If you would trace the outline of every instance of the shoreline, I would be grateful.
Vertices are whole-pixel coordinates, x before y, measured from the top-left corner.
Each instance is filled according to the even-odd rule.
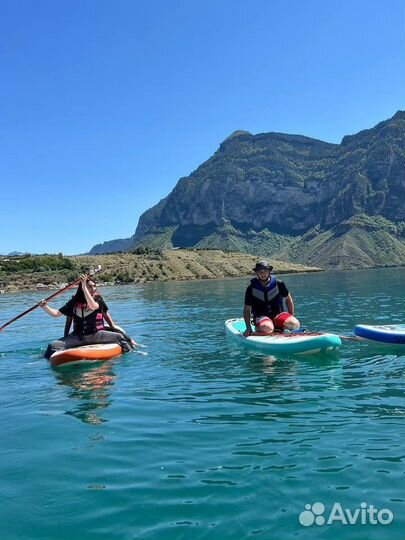
[[[172,281],[180,282],[187,281],[219,279],[246,278],[253,276],[252,268],[259,257],[235,252],[224,252],[220,250],[168,250],[145,254],[122,253],[101,255],[85,255],[62,257],[64,262],[69,261],[70,269],[50,270],[45,268],[40,271],[17,271],[7,274],[0,265],[0,289],[2,293],[54,291],[59,289],[76,279],[87,268],[94,268],[101,264],[102,269],[97,277],[97,281],[100,286],[120,286],[126,284],[162,283]],[[324,272],[321,268],[269,259],[274,268],[273,272],[278,275],[303,273]],[[42,256],[32,256],[31,260],[38,259]]]
[[[97,282],[101,287],[157,283],[199,281],[221,279],[233,279],[250,278],[254,276],[252,269],[259,257],[235,252],[224,252],[220,250],[168,250],[145,254],[120,253],[101,255],[81,255],[65,257],[61,255],[35,255],[27,257],[32,263],[45,258],[61,261],[69,265],[69,269],[50,270],[42,267],[40,271],[29,270],[9,272],[5,271],[4,257],[0,257],[0,295],[24,292],[50,292],[57,291],[76,279],[89,268],[96,268],[100,263],[103,269],[97,276]],[[405,265],[390,265],[351,269],[339,269],[327,270],[315,267],[272,259],[268,259],[274,267],[273,274],[280,275],[326,272],[344,272],[357,270],[391,268],[403,268]]]

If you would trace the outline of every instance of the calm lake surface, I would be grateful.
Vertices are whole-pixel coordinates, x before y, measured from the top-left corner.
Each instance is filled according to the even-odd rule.
[[[152,284],[101,289],[115,321],[144,346],[148,356],[132,353],[114,361],[87,368],[52,369],[42,355],[48,342],[62,335],[64,320],[51,318],[39,309],[16,322],[0,334],[1,385],[0,506],[1,537],[7,540],[84,540],[177,539],[238,540],[249,538],[272,540],[302,539],[403,540],[405,523],[405,403],[404,394],[405,352],[345,340],[339,353],[302,357],[271,357],[237,348],[225,335],[223,324],[225,319],[240,316],[247,279],[230,280]],[[404,323],[405,282],[404,268],[283,276],[295,300],[297,315],[308,329],[350,333],[355,323]],[[394,514],[390,524],[339,521],[303,527],[298,519],[308,504],[323,503],[313,508],[327,520],[335,502],[354,513],[363,504]],[[0,323],[4,323],[39,300],[44,293],[0,295]],[[70,293],[53,301],[52,305],[60,308]],[[302,520],[309,519],[308,509]]]

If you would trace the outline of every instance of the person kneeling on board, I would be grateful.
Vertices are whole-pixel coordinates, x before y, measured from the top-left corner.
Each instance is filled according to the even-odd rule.
[[[256,332],[271,334],[275,329],[280,330],[299,330],[300,324],[294,315],[294,305],[292,297],[283,281],[279,280],[273,275],[270,274],[273,267],[266,261],[259,261],[253,270],[256,273],[257,277],[251,280],[251,284],[246,289],[243,314],[246,327],[244,335],[248,336],[252,334],[252,321]]]
[[[45,358],[49,358],[55,352],[66,349],[87,345],[111,343],[115,343],[119,344],[124,352],[128,352],[137,345],[135,342],[118,329],[114,331],[115,325],[108,310],[108,307],[97,290],[95,282],[86,275],[81,275],[81,281],[75,294],[65,305],[58,309],[54,309],[47,304],[46,300],[41,300],[38,305],[51,316],[55,317],[59,317],[63,315],[67,317],[66,321],[64,337],[57,340],[49,344],[45,353]],[[105,320],[112,330],[105,329],[104,320]],[[73,332],[69,333],[72,320],[74,325]]]

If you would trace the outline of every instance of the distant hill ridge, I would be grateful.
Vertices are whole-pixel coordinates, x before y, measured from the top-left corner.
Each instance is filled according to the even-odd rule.
[[[354,135],[345,136],[340,144],[333,144],[304,136],[279,133],[265,133],[254,135],[245,131],[236,131],[223,141],[214,155],[187,177],[181,178],[170,194],[141,216],[135,234],[130,238],[106,242],[93,247],[90,254],[129,250],[141,244],[153,248],[189,247],[223,249],[266,256],[324,268],[354,268],[405,264],[405,206],[403,202],[405,191],[405,111],[398,111],[392,118]]]

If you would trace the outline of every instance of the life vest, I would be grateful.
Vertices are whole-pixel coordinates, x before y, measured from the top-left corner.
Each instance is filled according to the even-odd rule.
[[[87,335],[95,333],[100,330],[104,330],[104,319],[102,311],[100,307],[95,310],[90,310],[86,304],[76,303],[73,308],[73,312],[74,332],[80,335]]]
[[[268,316],[273,317],[280,313],[284,310],[283,298],[280,294],[276,277],[272,275],[267,285],[263,286],[257,277],[251,280],[252,294],[254,301],[252,308],[252,312],[254,316]]]

